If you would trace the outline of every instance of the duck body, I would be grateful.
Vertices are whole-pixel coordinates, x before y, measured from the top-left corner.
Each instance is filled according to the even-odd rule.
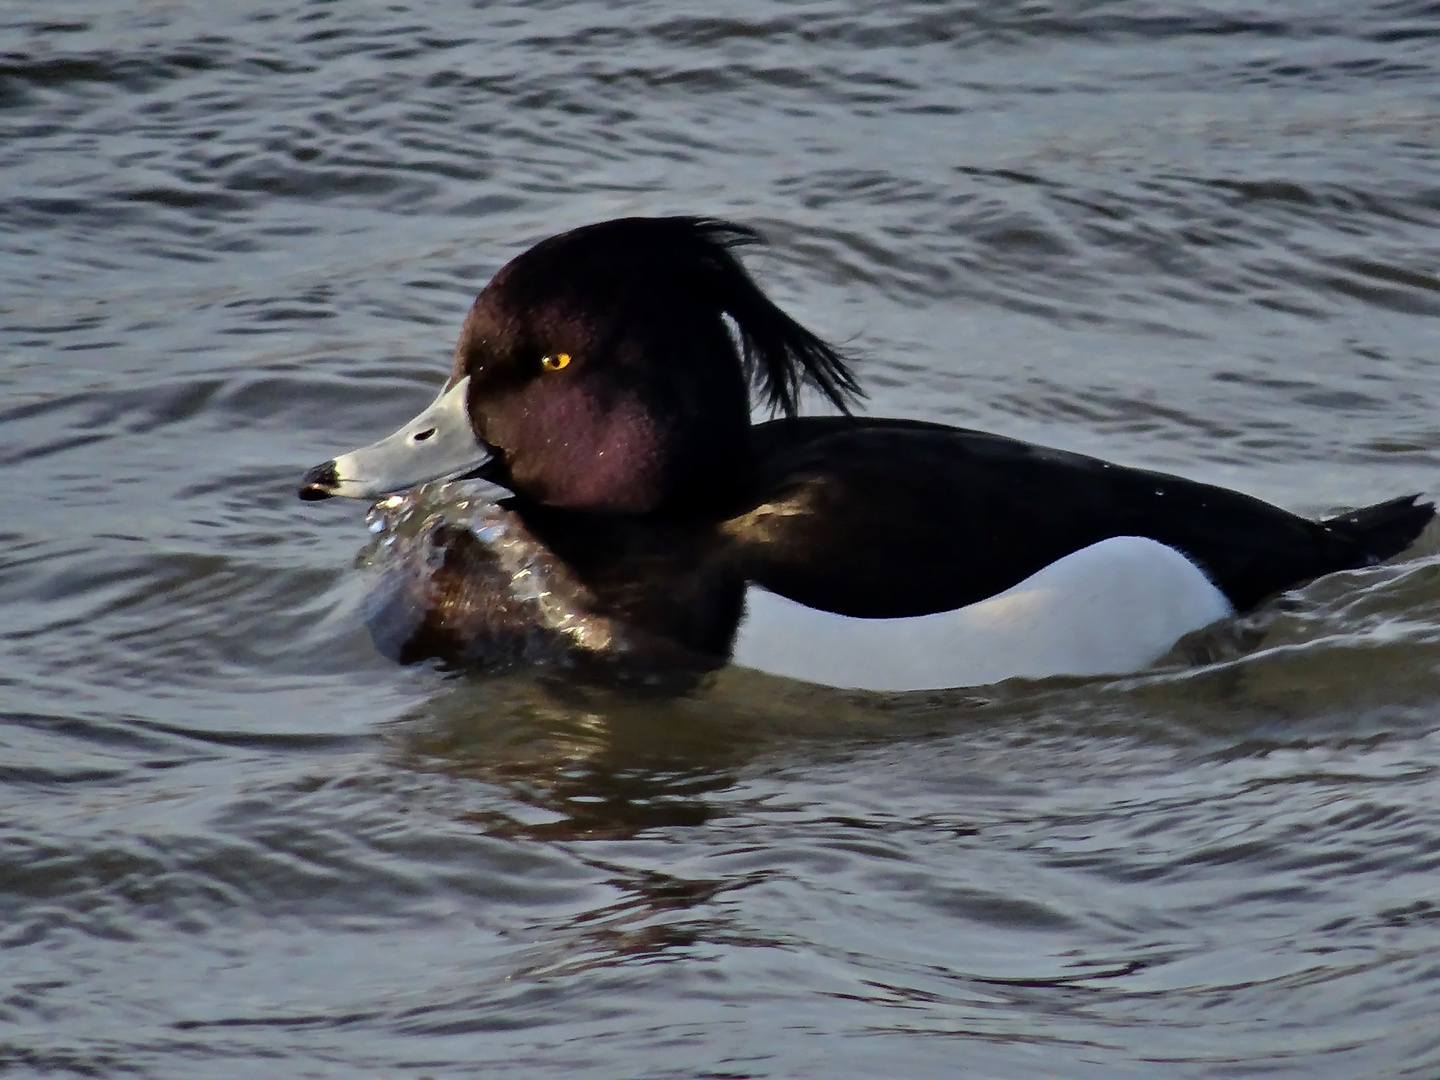
[[[299,493],[309,500],[337,494],[374,499],[434,479],[479,476],[508,493],[477,516],[444,511],[382,571],[369,618],[378,645],[405,661],[432,656],[483,666],[554,658],[700,669],[726,663],[748,605],[769,615],[747,620],[740,658],[760,667],[783,647],[752,648],[754,624],[768,619],[835,661],[871,631],[927,664],[846,683],[841,661],[811,666],[824,682],[898,689],[989,681],[1006,666],[956,664],[947,682],[944,649],[973,658],[987,640],[1012,658],[1009,674],[1088,673],[1095,665],[1148,663],[1185,631],[1324,573],[1372,564],[1404,550],[1434,513],[1411,496],[1316,522],[1238,492],[998,436],[925,422],[849,415],[859,389],[844,359],[765,299],[730,251],[754,235],[726,223],[684,218],[609,221],[546,240],[504,267],[476,300],[457,346],[455,370],[434,403],[395,435],[311,469]],[[1116,636],[1142,624],[1147,591],[1161,611],[1176,595],[1193,597],[1181,619],[1152,621],[1163,641],[1104,660],[1059,657],[1037,667],[1022,660],[1026,644]],[[842,416],[797,416],[797,391],[808,384],[842,409]],[[783,417],[752,425],[748,384]],[[826,630],[801,630],[805,612],[835,616]],[[918,649],[916,634],[941,642],[937,649]],[[1030,621],[994,617],[1026,608]]]

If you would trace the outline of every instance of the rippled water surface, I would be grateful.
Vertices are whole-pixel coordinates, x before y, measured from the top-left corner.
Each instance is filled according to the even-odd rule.
[[[395,427],[434,394],[464,309],[494,269],[543,234],[618,214],[706,213],[750,222],[773,242],[751,267],[792,313],[861,356],[873,412],[957,422],[1226,484],[1314,515],[1413,491],[1440,494],[1440,6],[1420,2],[528,3],[12,0],[0,7],[0,635],[0,1070],[8,1075],[189,1077],[1434,1077],[1440,1074],[1440,540],[1427,536],[1405,562],[1314,582],[1140,676],[891,697],[841,694],[731,669],[693,697],[649,700],[530,676],[489,679],[393,665],[375,653],[357,615],[363,506],[295,502],[301,469]]]

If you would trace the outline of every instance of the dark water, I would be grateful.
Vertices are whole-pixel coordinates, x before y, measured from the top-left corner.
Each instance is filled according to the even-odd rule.
[[[0,1071],[8,1076],[279,1077],[1436,1077],[1440,1067],[1440,541],[1424,540],[1410,562],[1316,582],[1150,675],[889,698],[839,694],[733,670],[690,700],[646,702],[529,677],[487,681],[395,666],[374,654],[355,611],[362,507],[295,502],[300,469],[395,427],[434,393],[463,310],[494,268],[542,234],[622,213],[708,213],[750,222],[774,242],[753,268],[794,314],[862,355],[873,411],[959,422],[1226,484],[1314,514],[1440,486],[1440,6],[1416,2],[539,4],[9,1],[0,8],[0,451],[7,483],[0,520]]]

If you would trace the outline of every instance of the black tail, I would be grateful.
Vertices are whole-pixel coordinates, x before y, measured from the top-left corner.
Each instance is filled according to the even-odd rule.
[[[1435,515],[1435,505],[1429,502],[1419,502],[1419,494],[1398,498],[1323,520],[1320,524],[1337,536],[1354,544],[1364,561],[1361,565],[1372,565],[1399,553],[1411,544]]]

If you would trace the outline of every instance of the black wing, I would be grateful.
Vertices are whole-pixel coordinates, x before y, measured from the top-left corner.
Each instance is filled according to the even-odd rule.
[[[1434,514],[1433,506],[1408,497],[1326,521],[1314,522],[1239,492],[979,432],[914,421],[836,417],[775,420],[754,429],[762,498],[726,524],[748,578],[783,595],[821,609],[862,617],[899,617],[950,610],[1001,592],[1058,559],[1109,536],[1146,536],[1179,550],[1199,565],[1240,611],[1294,584],[1334,571],[1371,564],[1403,550]]]

